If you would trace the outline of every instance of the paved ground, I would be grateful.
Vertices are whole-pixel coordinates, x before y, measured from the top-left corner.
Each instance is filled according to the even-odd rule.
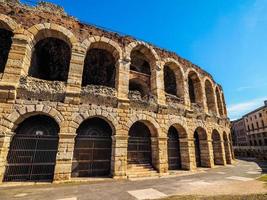
[[[106,180],[104,182],[82,183],[77,184],[72,183],[66,184],[51,184],[28,186],[10,186],[5,184],[0,186],[0,200],[24,200],[28,199],[33,200],[37,199],[40,200],[91,200],[117,200],[154,199],[176,194],[179,195],[208,195],[231,194],[242,194],[263,193],[267,193],[267,188],[263,183],[256,180],[255,179],[260,176],[263,171],[267,171],[267,163],[258,163],[251,161],[238,160],[236,164],[232,166],[220,167],[212,169],[202,169],[196,173],[187,173],[183,172],[180,176],[164,178],[160,178],[147,180],[124,181]]]

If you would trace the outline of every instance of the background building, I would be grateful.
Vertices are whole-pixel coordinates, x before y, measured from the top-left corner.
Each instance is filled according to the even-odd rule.
[[[232,131],[234,143],[234,148],[237,156],[251,156],[263,159],[267,159],[267,101],[264,101],[264,106],[261,107],[245,115],[240,119],[232,122]]]

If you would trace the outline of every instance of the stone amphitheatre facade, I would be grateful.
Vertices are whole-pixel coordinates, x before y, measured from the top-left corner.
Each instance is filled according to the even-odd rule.
[[[198,167],[213,167],[217,165],[232,164],[233,158],[229,125],[222,87],[214,81],[210,75],[195,65],[173,53],[156,47],[143,41],[139,41],[129,36],[124,36],[82,23],[66,14],[62,8],[46,3],[41,3],[35,7],[30,7],[14,1],[1,1],[0,6],[0,169],[1,181],[66,181],[79,177],[91,177],[106,176],[116,178],[127,178],[143,176],[164,176],[175,170],[194,170]]]

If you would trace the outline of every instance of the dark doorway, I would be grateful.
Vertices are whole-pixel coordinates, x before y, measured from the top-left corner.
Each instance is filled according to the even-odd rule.
[[[197,131],[196,130],[194,134],[194,138],[195,154],[196,166],[199,167],[201,167],[201,153],[200,144],[199,135]]]
[[[149,128],[144,124],[141,122],[135,122],[130,129],[129,133],[128,146],[128,163],[131,164],[151,164],[152,159],[151,158],[151,140],[150,138],[151,136]]]
[[[115,87],[116,66],[116,61],[113,55],[108,51],[103,49],[91,48],[87,53],[85,60],[84,68],[83,73],[82,86],[91,85],[98,85],[110,87]]]
[[[10,31],[3,29],[0,28],[0,73],[3,73],[5,68],[6,63],[8,58],[9,52],[11,48],[13,33]]]
[[[31,66],[29,70],[29,75],[33,77],[45,80],[54,81],[67,81],[68,75],[71,56],[71,49],[69,45],[61,39],[53,38],[49,37],[41,40],[35,45],[34,50],[32,55]]]
[[[59,127],[57,123],[50,117],[41,115],[37,115],[28,118],[19,125],[11,142],[10,148],[7,159],[8,165],[7,163],[4,179],[4,181],[52,181],[53,179],[56,160],[56,156],[58,148],[58,139]]]
[[[112,130],[109,124],[105,120],[98,118],[92,118],[83,122],[80,126],[77,131],[77,135],[75,141],[74,152],[72,166],[72,177],[88,177],[109,176],[110,174],[111,153],[112,147]]]
[[[171,126],[169,129],[168,134],[168,160],[169,170],[172,170],[181,169],[181,161],[180,148],[179,135],[175,127]]]
[[[173,70],[168,66],[164,66],[164,85],[165,91],[168,95],[169,94],[177,96],[176,78],[176,76]]]

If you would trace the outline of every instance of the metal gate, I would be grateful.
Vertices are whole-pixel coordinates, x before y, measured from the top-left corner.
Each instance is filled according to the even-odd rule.
[[[181,169],[181,165],[180,150],[179,137],[178,133],[174,127],[170,127],[170,128],[168,132],[168,160],[169,170]]]
[[[77,136],[75,142],[74,152],[72,166],[72,177],[89,177],[106,176],[110,175],[111,152],[112,142],[111,136],[112,132],[108,124],[100,119],[91,119],[80,127],[77,132]]]
[[[10,145],[10,149],[7,158],[7,164],[4,177],[4,181],[52,181],[53,179],[56,160],[56,156],[58,147],[58,130],[56,126],[57,125],[53,126],[55,122],[51,119],[45,116],[37,116],[26,119],[18,129],[12,140]]]
[[[197,132],[194,133],[194,138],[195,154],[196,166],[199,167],[201,166],[201,155],[200,144],[199,137]]]
[[[128,163],[133,164],[137,164],[150,163],[150,165],[152,160],[151,157],[151,147],[150,132],[148,128],[143,124],[139,122],[136,122],[131,128],[130,130],[128,144]]]

